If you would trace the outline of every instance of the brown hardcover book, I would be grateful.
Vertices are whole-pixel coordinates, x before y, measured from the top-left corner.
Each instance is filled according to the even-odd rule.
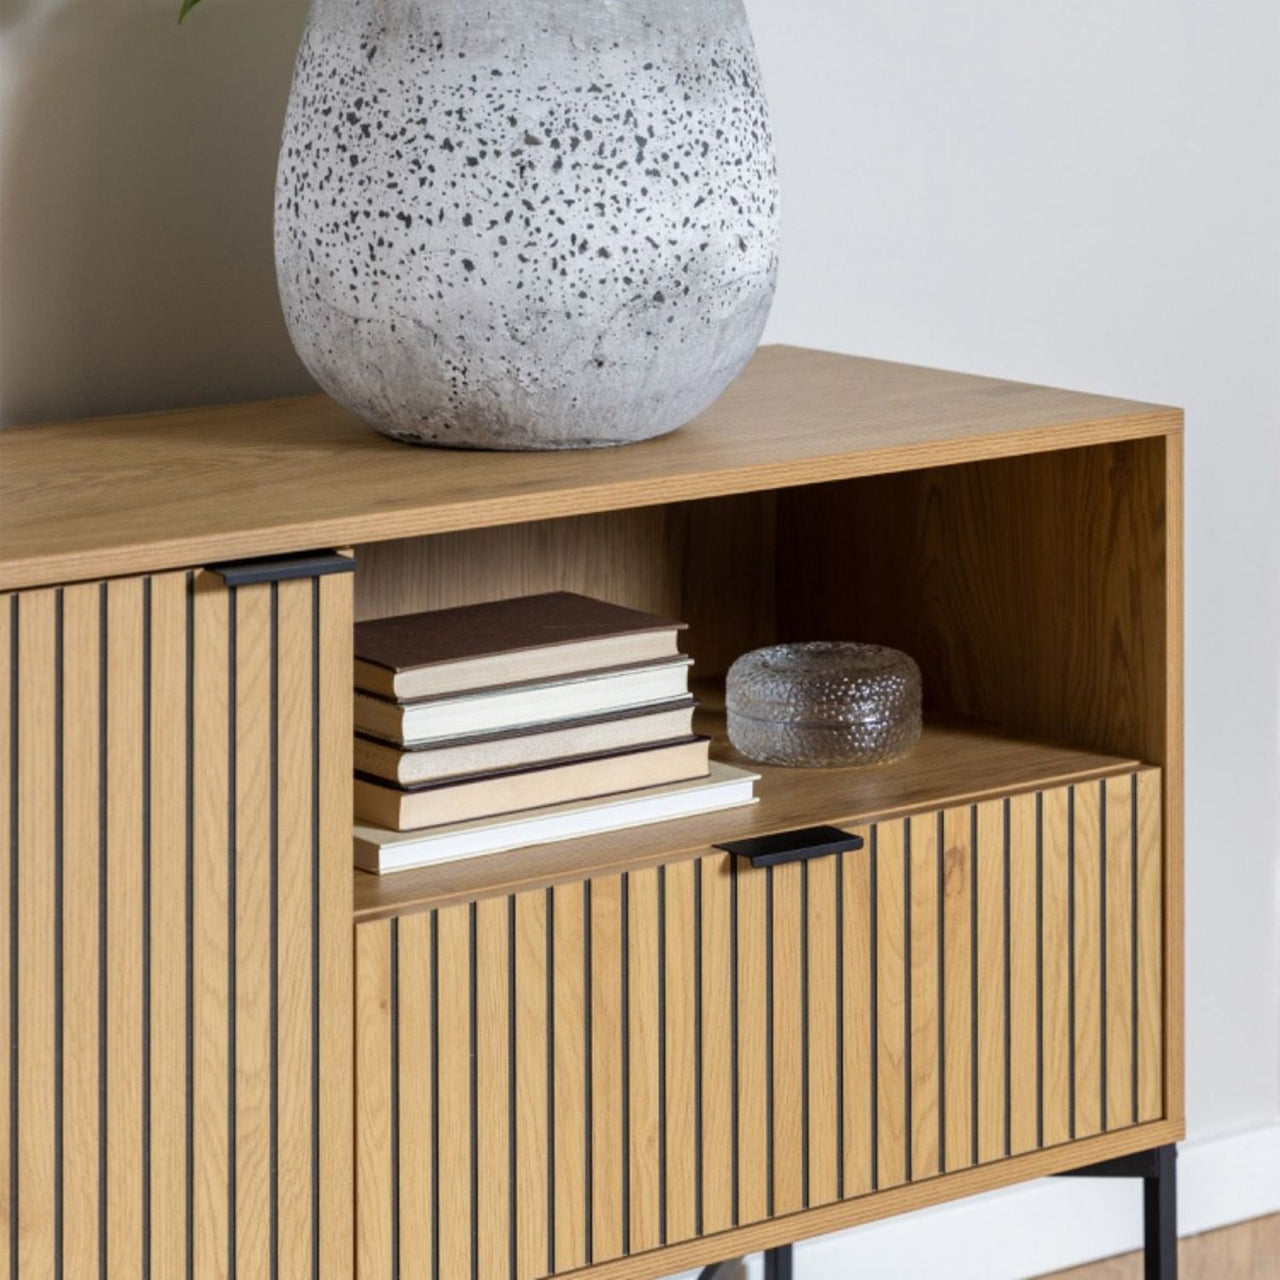
[[[396,831],[414,830],[677,782],[707,775],[710,739],[692,737],[635,751],[628,751],[536,766],[411,789],[393,788],[373,779],[355,778],[355,815],[358,820]]]
[[[355,770],[395,786],[412,787],[427,783],[620,750],[636,750],[645,746],[691,736],[695,701],[691,696],[657,704],[559,722],[453,739],[438,745],[408,749],[367,736],[357,735],[354,745]]]
[[[355,684],[358,689],[396,700],[440,696],[673,657],[677,652],[676,634],[685,623],[572,593],[556,592],[357,623],[355,630]]]

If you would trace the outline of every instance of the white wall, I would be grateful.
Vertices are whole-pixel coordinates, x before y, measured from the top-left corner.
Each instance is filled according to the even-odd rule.
[[[785,186],[786,262],[769,338],[1181,404],[1187,408],[1188,1086],[1192,1137],[1186,1218],[1201,1228],[1241,1212],[1280,1206],[1280,1144],[1271,1140],[1280,1107],[1280,880],[1277,876],[1280,591],[1280,12],[1270,0],[992,0],[968,4],[891,0],[748,0],[772,95]],[[303,6],[295,0],[212,0],[180,31],[169,0],[0,0],[0,420],[17,421],[291,392],[307,386],[276,315],[270,259],[271,184],[278,127]],[[925,1275],[990,1237],[981,1207],[935,1215],[928,1229],[874,1228],[806,1249],[810,1275]],[[1044,1245],[1043,1266],[1119,1246],[1105,1222],[1118,1192],[1050,1183],[996,1210]],[[1026,1257],[976,1255],[975,1276],[1026,1275]],[[1053,1226],[1078,1223],[1065,1243]]]

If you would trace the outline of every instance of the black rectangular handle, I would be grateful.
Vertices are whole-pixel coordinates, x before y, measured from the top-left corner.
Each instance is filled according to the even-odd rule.
[[[749,860],[753,867],[761,868],[808,860],[861,849],[865,843],[863,838],[833,826],[818,826],[719,844],[715,847]]]
[[[354,572],[356,564],[353,558],[334,552],[313,552],[272,556],[208,566],[209,572],[220,576],[227,587],[235,587],[319,577],[333,574]]]

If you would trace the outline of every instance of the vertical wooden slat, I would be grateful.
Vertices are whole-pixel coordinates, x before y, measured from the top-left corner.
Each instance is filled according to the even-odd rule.
[[[470,1126],[470,1066],[471,1062],[470,987],[470,907],[464,905],[441,909],[437,915],[438,1089],[439,1266],[441,1276],[464,1277],[471,1274],[472,1202],[472,1156]]]
[[[767,1018],[768,1001],[766,875],[739,862],[735,870],[737,906],[736,948],[737,952],[738,1040],[738,1159],[739,1223],[743,1225],[760,1221],[769,1215],[769,1179],[770,1151],[768,1090],[770,1069]]]
[[[22,1280],[43,1280],[54,1275],[55,1229],[55,1075],[50,1065],[55,1061],[55,662],[56,592],[24,592],[19,602],[18,777],[17,847],[18,851],[17,966],[17,1159],[18,1275]],[[121,1188],[123,1198],[138,1190],[136,1186]]]
[[[805,1178],[804,1076],[805,1006],[803,990],[803,941],[802,864],[794,863],[772,869],[773,1026],[772,1031],[773,1214],[786,1214],[804,1208]]]
[[[478,1227],[478,1280],[507,1280],[509,1274],[511,1189],[509,1154],[509,998],[509,916],[507,899],[489,899],[476,904],[476,1063]],[[402,1144],[406,1138],[403,1111],[401,1118]],[[403,1268],[403,1274],[413,1275],[413,1268]]]
[[[591,896],[592,978],[591,1007],[591,1066],[593,1097],[591,1138],[592,1148],[592,1258],[598,1262],[619,1257],[623,1253],[624,1183],[623,1109],[625,1104],[623,1085],[622,964],[622,878],[608,877],[592,881]]]
[[[1133,1028],[1132,987],[1134,963],[1132,921],[1133,908],[1131,774],[1105,781],[1106,968],[1105,972],[1106,1028],[1106,1129],[1121,1128],[1134,1123]]]
[[[939,876],[937,815],[930,814],[908,819],[910,838],[910,894],[909,898],[911,1043],[911,1180],[934,1176],[940,1171],[941,1141],[940,1109],[942,1094],[939,1014],[942,993],[939,988]]]
[[[905,822],[887,822],[875,828],[876,966],[875,992],[877,1013],[876,1092],[877,1103],[876,1150],[878,1190],[904,1183],[907,1177],[907,1154],[911,1141],[907,1048],[910,1038],[906,1004],[907,962]]]
[[[398,999],[396,1076],[399,1088],[395,1099],[399,1142],[394,1167],[398,1172],[399,1191],[397,1204],[375,1205],[372,1212],[387,1218],[385,1229],[389,1231],[392,1208],[398,1212],[399,1250],[402,1277],[430,1277],[435,1256],[434,1217],[435,1210],[434,1175],[435,1134],[433,1129],[434,1067],[432,1027],[434,1022],[432,940],[433,915],[422,913],[401,918],[397,923]],[[507,1019],[494,1031],[501,1036],[503,1056],[507,1053]],[[506,1235],[501,1240],[504,1265],[508,1255]],[[495,1102],[506,1110],[506,1090]]]
[[[520,894],[515,898],[516,996],[516,1186],[517,1278],[523,1280],[544,1275],[548,1268],[548,1167],[547,1046],[548,1018],[546,980],[547,943],[546,894],[541,891]]]
[[[278,1147],[278,1235],[281,1280],[310,1280],[313,1273],[312,1131],[313,1127],[312,1066],[313,974],[312,970],[313,738],[313,584],[308,580],[280,582],[277,589],[277,916]]]
[[[660,1032],[659,993],[659,909],[658,870],[650,869],[628,875],[628,983],[630,1243],[629,1253],[657,1247],[661,1242],[662,1214],[662,1179],[660,1141],[660,1062],[656,1048]]]
[[[1074,878],[1075,1102],[1076,1138],[1094,1136],[1102,1129],[1101,1106],[1103,1067],[1101,1060],[1101,927],[1100,786],[1095,783],[1074,787]]]
[[[100,662],[102,590],[96,582],[64,590],[64,723],[63,834],[64,856],[63,930],[63,1206],[83,1206],[76,1212],[64,1213],[63,1266],[65,1276],[96,1275],[99,1264],[100,1049],[103,1030],[99,1016],[100,974],[100,745],[102,688]],[[179,853],[176,872],[181,879],[185,861]],[[181,933],[185,923],[179,906],[176,925]],[[181,1171],[174,1191],[183,1195]],[[178,1140],[185,1149],[185,1129],[179,1129]],[[185,759],[185,741],[177,757],[180,764]],[[170,973],[182,974],[170,959]],[[7,1153],[0,1162],[7,1173]],[[153,1175],[158,1171],[153,1148]],[[175,1122],[184,1123],[181,1108]],[[2,887],[7,903],[8,881]]]
[[[971,808],[948,809],[943,816],[942,883],[939,891],[943,894],[943,958],[945,1025],[945,1170],[964,1168],[974,1162],[973,1069],[973,894]]]
[[[978,805],[976,822],[978,921],[978,1056],[979,1088],[978,1161],[985,1163],[1005,1157],[1006,1081],[1004,825],[1003,802],[995,801]]]
[[[151,581],[150,762],[150,897],[148,907],[150,939],[150,1260],[152,1277],[183,1275],[185,1265],[186,1235],[186,1093],[185,1060],[186,1022],[185,908],[186,894],[186,624],[188,591],[185,573],[160,575]],[[91,642],[85,632],[92,616],[80,601],[75,602],[76,644]],[[76,656],[77,688],[67,703],[82,696],[83,658]],[[85,739],[76,737],[75,758],[85,748]],[[90,886],[76,877],[76,895]],[[87,1195],[78,1194],[70,1203],[90,1203]]]
[[[808,864],[807,922],[808,1122],[808,1205],[813,1206],[834,1202],[839,1196],[838,1166],[841,1134],[841,1118],[838,1100],[840,1086],[837,1035],[839,993],[837,979],[837,956],[843,943],[836,932],[838,892],[837,859],[831,856]]]
[[[733,1224],[735,1173],[734,1166],[735,1134],[734,1066],[736,1061],[733,999],[736,985],[733,970],[732,907],[733,855],[707,856],[700,861],[702,916],[702,1130],[703,1152],[702,1191],[703,1231],[708,1234],[729,1229]]]
[[[271,953],[272,830],[271,789],[272,731],[272,610],[270,585],[237,588],[232,599],[235,610],[235,973],[235,1245],[238,1275],[265,1276],[270,1267],[273,1210],[271,1179],[272,958]]]
[[[1137,795],[1138,993],[1138,1120],[1144,1122],[1160,1118],[1163,1114],[1163,944],[1162,911],[1163,885],[1161,858],[1161,781],[1159,771],[1144,770],[1136,776]]]
[[[698,1234],[698,1145],[700,1140],[698,1105],[697,950],[695,904],[696,863],[683,862],[666,867],[664,892],[665,1066],[666,1243],[691,1239]]]
[[[231,1175],[228,1140],[229,1079],[228,1074],[228,910],[229,664],[228,660],[229,594],[209,573],[196,577],[194,659],[195,666],[193,758],[194,795],[193,1052],[193,1263],[196,1276],[219,1275],[229,1270],[228,1189]]]
[[[107,907],[107,1275],[133,1275],[141,1272],[143,1216],[142,1052],[143,886],[143,581],[124,579],[109,583],[107,653],[107,873],[105,890]]]
[[[353,1119],[353,1047],[350,1035],[353,1002],[351,949],[352,885],[350,839],[352,824],[352,729],[351,725],[352,617],[352,575],[346,573],[322,577],[313,582],[319,612],[317,622],[318,671],[315,740],[318,754],[316,811],[318,820],[316,906],[318,936],[314,940],[319,995],[314,1090],[319,1100],[315,1134],[317,1169],[318,1244],[321,1276],[342,1280],[351,1268],[353,1232],[353,1186],[350,1154]]]
[[[355,932],[355,962],[357,991],[356,1056],[356,1085],[359,1103],[356,1154],[356,1192],[358,1199],[356,1258],[358,1280],[389,1280],[392,1275],[392,1058],[392,971],[391,924],[379,922],[359,926]]]
[[[1009,1094],[1011,1155],[1033,1150],[1038,1144],[1039,1091],[1036,798],[1033,794],[1013,796],[1008,803],[1009,999]]]
[[[1055,788],[1044,793],[1042,803],[1042,947],[1043,1047],[1043,1144],[1049,1146],[1069,1141],[1071,1134],[1071,1062],[1072,1054],[1070,918],[1070,820],[1067,788]]]
[[[13,1028],[11,1016],[17,1014],[11,1002],[12,971],[10,951],[16,920],[11,904],[12,888],[12,849],[16,840],[15,807],[17,803],[16,768],[18,758],[16,712],[12,694],[19,682],[18,662],[14,661],[16,597],[0,594],[0,1034],[5,1042],[0,1051],[0,1269],[12,1272],[17,1242],[12,1232],[13,1188],[11,1182],[11,1054],[13,1047]]]
[[[871,1192],[874,1184],[873,1128],[876,1123],[873,1037],[875,994],[872,982],[874,958],[872,951],[873,931],[872,913],[877,909],[871,891],[872,860],[869,833],[863,833],[868,845],[863,850],[841,856],[842,933],[839,941],[842,947],[843,1103],[843,1196],[850,1198]]]
[[[553,975],[554,1077],[553,1081],[555,1226],[554,1255],[556,1271],[576,1269],[586,1264],[586,1226],[585,1101],[586,1097],[584,944],[585,932],[585,891],[582,882],[556,886],[553,890]]]

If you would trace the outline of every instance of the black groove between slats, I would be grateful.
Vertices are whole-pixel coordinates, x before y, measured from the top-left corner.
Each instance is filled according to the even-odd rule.
[[[194,701],[195,677],[194,574],[187,573],[185,585],[185,742],[186,750],[184,788],[184,1091],[185,1118],[184,1167],[184,1260],[187,1280],[194,1277],[194,883],[194,752],[195,724]]]
[[[767,1125],[767,1204],[769,1217],[775,1216],[775,1126],[774,973],[774,867],[770,866],[766,868],[766,1015],[767,1080],[766,1103]]]
[[[1036,1021],[1036,1146],[1044,1147],[1044,946],[1043,920],[1044,916],[1043,813],[1043,794],[1037,791],[1035,799],[1035,863],[1036,965],[1035,988]]]
[[[837,1199],[843,1200],[845,1196],[845,1137],[844,1132],[846,1103],[845,1096],[846,1080],[845,1055],[844,995],[845,987],[844,960],[844,880],[846,855],[842,854],[836,858],[835,937],[836,1009],[836,1185]]]
[[[704,1234],[705,1209],[704,1175],[705,1155],[703,1058],[704,1054],[703,1002],[703,881],[705,858],[694,862],[694,1013],[695,1043],[694,1047],[696,1144],[695,1149],[695,1232],[699,1236]]]
[[[971,1164],[980,1164],[980,1079],[979,1031],[980,1023],[979,984],[979,829],[977,805],[971,805],[969,825],[970,843],[970,1060],[970,1116]]]
[[[430,1029],[431,1084],[430,1090],[431,1128],[431,1228],[432,1249],[431,1272],[434,1280],[441,1280],[440,1263],[440,1220],[439,1081],[440,1059],[439,1026],[439,972],[438,911],[431,911],[430,916],[430,966],[429,983],[431,996]]]
[[[628,873],[621,876],[621,921],[620,964],[621,973],[622,1091],[622,1251],[624,1255],[630,1254],[630,1173],[631,1147],[630,1030],[630,958],[629,954],[630,934],[630,886]]]
[[[477,904],[471,902],[468,911],[469,946],[468,977],[469,986],[468,1003],[470,1068],[469,1073],[469,1110],[471,1237],[471,1273],[474,1280],[479,1271],[479,1220],[480,1198],[479,1169],[478,1062],[478,989]]]
[[[547,1264],[549,1273],[555,1273],[556,1201],[555,1050],[555,949],[554,945],[555,891],[549,887],[544,891],[545,908],[544,925],[545,968],[545,1041],[547,1140],[546,1167],[547,1191]]]
[[[279,1273],[279,893],[279,856],[280,848],[279,789],[280,778],[279,757],[280,718],[279,713],[279,600],[278,583],[270,584],[269,732],[269,838],[270,842],[269,893],[269,1108],[269,1252],[271,1280],[277,1280]]]
[[[1136,1124],[1139,1118],[1139,1056],[1140,1050],[1139,1021],[1139,880],[1138,867],[1139,845],[1138,778],[1136,773],[1129,778],[1130,792],[1130,865],[1131,887],[1130,899],[1131,1019],[1131,1096],[1132,1106],[1131,1123]]]
[[[516,1277],[518,1249],[517,1226],[518,1205],[516,1193],[517,1181],[517,1097],[516,1084],[517,1042],[516,1019],[517,996],[516,951],[516,900],[513,896],[508,899],[507,940],[507,963],[508,1060],[507,1067],[508,1143],[508,1263],[511,1280]]]
[[[319,1280],[322,1268],[320,1236],[320,1140],[321,1102],[320,941],[320,879],[321,833],[320,791],[322,737],[321,732],[321,655],[320,632],[321,602],[320,579],[312,579],[311,601],[312,679],[311,699],[312,751],[311,843],[311,1197],[312,1280]]]
[[[739,928],[739,859],[732,858],[730,864],[730,959],[732,1054],[731,1070],[733,1086],[731,1103],[732,1153],[732,1188],[731,1201],[733,1226],[740,1226],[740,1079],[739,952],[738,932]]]
[[[1107,1061],[1108,1055],[1108,1031],[1107,974],[1108,956],[1107,901],[1107,784],[1105,779],[1099,782],[1099,889],[1100,907],[1099,974],[1100,998],[1100,1047],[1099,1051],[1100,1122],[1102,1131],[1109,1130]]]
[[[904,978],[904,1119],[905,1157],[904,1168],[905,1182],[913,1180],[912,1140],[913,1135],[912,1058],[912,959],[911,912],[912,877],[911,860],[912,844],[910,819],[903,819],[903,925],[904,935],[903,956]]]
[[[54,1137],[54,1276],[61,1280],[64,1270],[64,1090],[63,1085],[65,1046],[64,1035],[64,898],[65,894],[64,835],[64,593],[60,588],[56,593],[55,651],[54,794],[54,889],[55,1035],[54,1066],[55,1098]],[[149,1219],[144,1219],[144,1239],[149,1240]],[[144,1264],[149,1277],[150,1254],[147,1249]],[[149,1090],[144,1090],[144,1106],[149,1105]],[[149,1126],[144,1121],[144,1138]]]
[[[228,879],[227,961],[228,1005],[227,1050],[228,1074],[227,1157],[228,1271],[229,1280],[237,1280],[237,1220],[236,1216],[237,1134],[237,1022],[236,1017],[237,995],[237,857],[237,707],[238,673],[237,667],[238,589],[232,587],[229,591],[228,630],[228,722],[227,857]]]
[[[1077,1073],[1076,1052],[1076,954],[1077,950],[1076,929],[1075,862],[1075,787],[1067,788],[1067,881],[1068,903],[1068,1050],[1069,1109],[1068,1132],[1070,1139],[1074,1140],[1077,1132],[1076,1086]]]
[[[1003,914],[1004,1004],[1004,1150],[1006,1159],[1012,1154],[1012,1001],[1011,916],[1011,801],[1006,797],[1002,803]]]
[[[401,1166],[400,1133],[401,1100],[400,1093],[400,1001],[399,944],[399,921],[393,918],[390,923],[390,1012],[390,1138],[391,1184],[390,1222],[391,1228],[391,1260],[393,1280],[399,1280],[401,1272]]]
[[[800,925],[801,929],[800,949],[801,965],[801,1097],[802,1173],[802,1205],[808,1209],[810,1202],[810,1154],[811,1142],[810,1127],[811,1117],[810,1094],[810,1021],[809,988],[809,863],[803,862],[800,867],[801,895]]]
[[[99,1216],[99,1280],[107,1280],[108,1221],[107,1216],[107,1116],[108,1062],[107,1058],[108,996],[107,978],[108,974],[108,725],[110,694],[108,675],[108,585],[104,581],[99,588],[99,794],[98,798],[99,852],[99,968],[98,972],[99,1056],[99,1160],[98,1212]]]
[[[879,1024],[878,993],[879,976],[878,885],[879,860],[878,837],[879,826],[871,827],[870,870],[870,946],[870,1028],[871,1158],[871,1185],[873,1192],[879,1188]]]
[[[141,822],[142,850],[141,903],[142,929],[142,1024],[141,1047],[142,1101],[141,1135],[142,1243],[142,1280],[150,1280],[152,1272],[151,1121],[152,1108],[151,1067],[152,959],[151,881],[152,875],[151,794],[152,742],[151,719],[152,697],[152,579],[148,576],[143,583],[142,704],[141,710],[142,768]],[[58,592],[59,621],[59,683],[61,679],[62,593]],[[56,1248],[62,1250],[60,1224],[56,1237]],[[57,1200],[61,1204],[61,1174],[59,1170]],[[58,1081],[61,1094],[61,1056],[59,1052]],[[57,807],[61,813],[61,785],[59,781]],[[61,1011],[62,1001],[60,991],[55,1006]],[[61,972],[61,946],[58,947],[58,968]],[[60,682],[57,702],[61,705],[61,686]],[[57,1020],[60,1029],[63,1020],[60,1015]]]
[[[594,1139],[595,1117],[593,1062],[594,1043],[593,1014],[594,990],[592,968],[593,949],[592,906],[592,883],[589,879],[583,885],[583,981],[584,1035],[583,1059],[584,1069],[584,1187],[585,1258],[588,1266],[594,1261]]]
[[[667,1094],[667,997],[666,970],[667,948],[666,891],[666,866],[660,866],[657,871],[657,976],[658,1012],[657,1018],[658,1050],[658,1189],[659,1245],[666,1245],[668,1236],[668,1220],[669,1150],[667,1126],[668,1101]]]
[[[10,1280],[18,1280],[19,1248],[19,1174],[18,1151],[19,1117],[19,1032],[18,1009],[19,949],[18,943],[19,895],[19,832],[20,810],[19,777],[19,719],[20,699],[19,676],[20,647],[19,628],[20,623],[19,596],[15,593],[9,600],[10,622],[10,702],[9,805],[10,811],[9,886],[9,1064],[9,1182],[10,1192],[9,1215],[9,1262]]]
[[[941,1174],[947,1172],[947,1021],[946,948],[946,843],[945,814],[938,810],[935,819],[935,868],[936,884],[935,907],[936,918],[937,1046],[938,1067],[937,1074],[938,1169]]]

